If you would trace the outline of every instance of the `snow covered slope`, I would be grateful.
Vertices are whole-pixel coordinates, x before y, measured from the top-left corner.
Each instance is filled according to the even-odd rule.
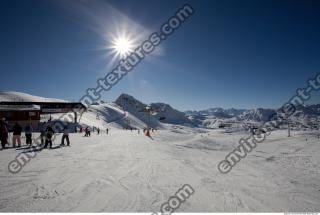
[[[0,91],[0,101],[19,102],[66,102],[65,100],[49,98],[47,98],[36,96],[30,94],[18,92],[12,91]]]
[[[173,108],[168,104],[162,103],[151,103],[150,106],[154,111],[153,116],[155,117],[162,122],[166,123],[175,124],[180,124],[194,126],[197,124],[195,123],[187,117],[185,113],[179,111]]]
[[[93,105],[89,108],[87,112],[83,113],[83,114],[80,120],[80,124],[84,124],[101,128],[107,128],[111,127],[118,128],[137,128],[142,129],[148,127],[145,121],[146,117],[146,113],[140,113],[144,115],[141,119],[137,116],[128,111],[124,111],[122,107],[119,106],[115,103],[109,102],[111,103],[100,102],[100,103]],[[154,127],[160,128],[162,125],[158,124]]]
[[[145,111],[147,106],[147,105],[139,101],[132,96],[131,96],[127,94],[122,94],[117,98],[118,99],[114,102],[124,110],[128,112],[131,116],[136,118],[140,120],[144,123],[146,124],[148,123],[151,127],[156,128],[162,127],[161,123],[157,118],[152,115],[148,116],[150,115]]]
[[[197,129],[174,125],[171,129],[158,131],[152,134],[152,139],[136,132],[112,129],[107,136],[104,132],[100,135],[92,134],[90,138],[78,133],[70,135],[71,147],[59,148],[61,134],[54,142],[54,149],[38,151],[37,155],[17,174],[8,173],[8,163],[20,153],[30,152],[37,149],[25,147],[17,149],[0,150],[0,212],[144,212],[149,213],[159,211],[161,206],[185,184],[191,185],[195,191],[181,206],[176,212],[299,212],[303,211],[320,212],[320,171],[319,167],[320,159],[318,155],[320,148],[319,140],[314,133],[293,132],[291,138],[287,138],[286,131],[275,131],[262,143],[245,158],[240,161],[229,174],[221,174],[217,168],[217,164],[230,152],[237,146],[240,138],[246,136],[243,132],[226,134],[218,130],[212,130],[205,133],[201,132]]]

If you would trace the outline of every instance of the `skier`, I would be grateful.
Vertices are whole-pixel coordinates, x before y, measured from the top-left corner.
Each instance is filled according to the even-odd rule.
[[[49,147],[52,148],[52,137],[54,133],[54,132],[51,126],[48,126],[46,129],[46,139],[44,148],[48,148],[47,147],[49,143]]]
[[[2,149],[5,149],[6,143],[7,145],[8,131],[7,126],[5,122],[5,118],[2,118],[1,122],[0,120],[0,142],[1,140]]]
[[[88,127],[86,127],[85,130],[85,135],[83,136],[88,137]]]
[[[18,143],[18,147],[21,147],[21,135],[22,129],[20,125],[16,122],[13,128],[13,136],[12,140],[14,149],[16,146],[17,141]]]
[[[64,146],[65,144],[64,143],[65,138],[67,142],[67,146],[70,146],[69,135],[69,133],[68,126],[65,126],[63,130],[63,135],[61,141],[61,145]]]
[[[43,125],[41,128],[40,134],[41,144],[42,147],[45,143],[46,137],[46,131]]]
[[[98,136],[100,132],[100,128],[98,126],[97,131]]]
[[[26,140],[26,144],[31,146],[32,144],[32,134],[33,130],[31,125],[29,123],[25,128],[25,134]]]
[[[107,127],[106,132],[108,135],[109,130]]]
[[[91,130],[89,126],[88,128],[88,135],[90,138],[91,134]]]

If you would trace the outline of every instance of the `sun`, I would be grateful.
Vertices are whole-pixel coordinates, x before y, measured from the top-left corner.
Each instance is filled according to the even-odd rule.
[[[120,37],[116,39],[115,39],[112,47],[120,57],[125,57],[130,53],[133,51],[133,46],[132,41],[124,37]]]

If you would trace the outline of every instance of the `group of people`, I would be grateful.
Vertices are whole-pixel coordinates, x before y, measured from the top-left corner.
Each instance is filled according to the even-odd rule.
[[[84,130],[85,134],[84,137],[90,137],[91,135],[91,129],[88,125]],[[98,135],[99,135],[101,131],[99,127],[98,128],[94,127],[92,129],[93,132],[96,131]],[[109,128],[106,128],[106,134],[110,133],[109,132]],[[80,127],[80,133],[82,133],[82,127]]]
[[[46,147],[52,148],[52,139],[55,132],[50,124],[46,126],[46,124],[44,124],[41,128],[40,136],[41,144],[40,146],[43,146],[43,148],[48,148]],[[7,144],[9,144],[8,140],[9,136],[9,127],[4,118],[3,117],[0,121],[0,138],[2,149],[5,149]],[[14,148],[17,147],[21,147],[21,135],[23,130],[21,125],[17,122],[16,122],[12,128],[12,143]],[[26,144],[27,145],[31,147],[32,145],[32,139],[33,129],[31,125],[32,124],[27,124],[24,129]],[[63,128],[62,134],[63,133],[61,141],[61,146],[65,146],[65,140],[67,146],[70,146],[69,132],[68,125]]]
[[[144,133],[149,130],[150,131],[154,132],[155,131],[157,130],[153,128],[146,129],[148,128],[144,128],[143,131]]]

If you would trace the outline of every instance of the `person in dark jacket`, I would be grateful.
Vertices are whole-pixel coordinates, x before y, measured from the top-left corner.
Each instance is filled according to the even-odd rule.
[[[87,137],[91,136],[91,132],[89,127],[86,127],[85,130],[85,137]]]
[[[26,143],[27,145],[31,146],[32,144],[32,134],[33,130],[31,125],[28,124],[25,128]]]
[[[46,137],[46,131],[44,126],[42,126],[41,129],[40,133],[41,145],[42,147],[45,143]]]
[[[14,126],[13,127],[13,136],[12,141],[14,149],[16,147],[16,143],[18,143],[18,147],[21,147],[21,137],[22,127],[16,122]]]
[[[6,125],[5,120],[4,117],[1,121],[0,119],[0,139],[2,147],[2,149],[5,149],[7,142],[8,144],[7,138],[8,140],[8,134],[7,123]]]
[[[67,146],[70,146],[69,135],[69,133],[68,126],[65,126],[63,130],[63,135],[61,141],[61,145],[64,146],[65,144],[64,143],[65,138],[67,142]]]
[[[46,129],[46,139],[44,148],[48,148],[47,147],[49,143],[49,147],[52,148],[52,137],[54,133],[54,132],[51,126],[48,126]]]
[[[86,127],[85,130],[85,135],[83,136],[88,137],[88,127]]]

